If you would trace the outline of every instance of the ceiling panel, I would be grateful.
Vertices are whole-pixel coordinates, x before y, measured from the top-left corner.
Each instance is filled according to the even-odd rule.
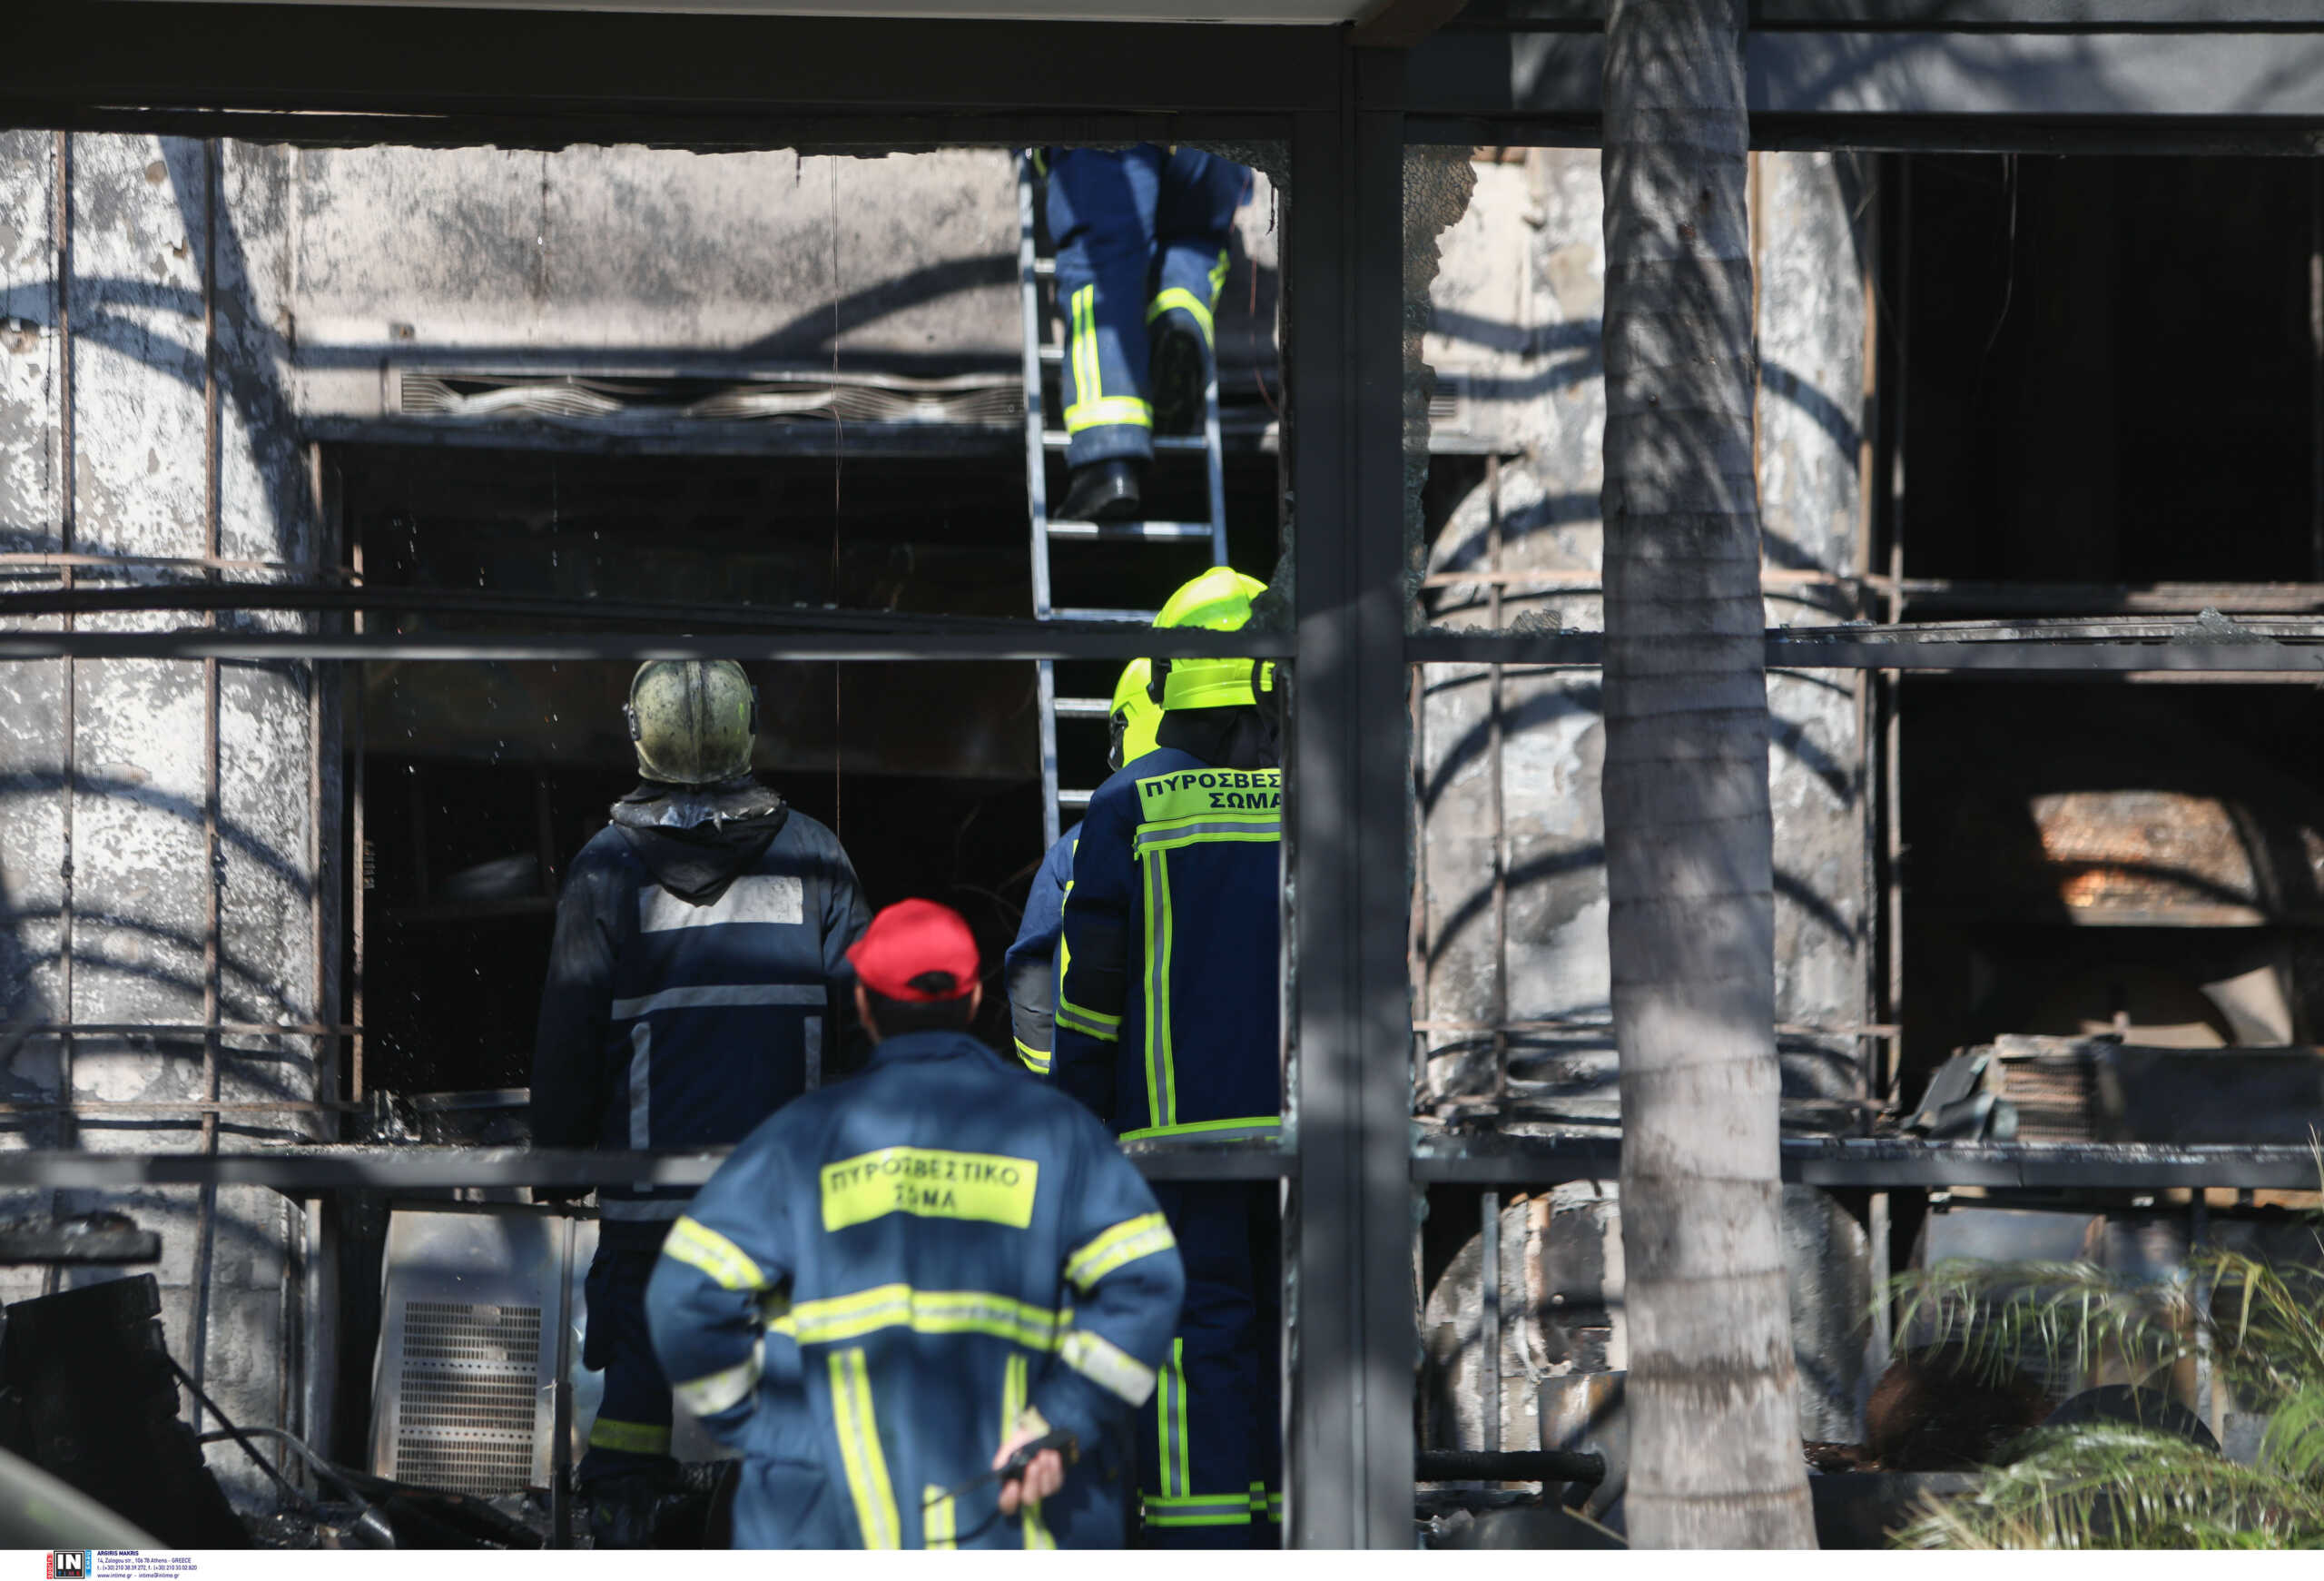
[[[371,5],[376,7],[547,10],[914,19],[1151,23],[1211,23],[1277,25],[1331,25],[1352,21],[1382,8],[1381,0],[1257,0],[1254,5],[1217,0],[1131,0],[1123,4],[1094,4],[1089,0],[282,0],[288,4]]]

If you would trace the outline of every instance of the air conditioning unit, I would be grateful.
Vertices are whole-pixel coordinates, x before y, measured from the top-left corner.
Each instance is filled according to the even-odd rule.
[[[371,1462],[375,1474],[421,1486],[491,1497],[548,1487],[583,1455],[602,1393],[603,1375],[582,1367],[586,1274],[597,1249],[597,1220],[520,1206],[432,1203],[424,1208],[397,1208],[390,1216],[383,1268],[383,1319],[374,1373]],[[714,1441],[682,1407],[675,1411],[672,1453],[683,1462],[731,1457],[736,1452]],[[560,1369],[568,1400],[564,1450],[556,1442]]]
[[[525,1207],[447,1205],[392,1212],[384,1257],[382,1328],[374,1374],[372,1463],[375,1473],[414,1484],[489,1497],[551,1486],[560,1461],[555,1444],[559,1365],[577,1367],[578,1342],[562,1339],[577,1323],[573,1220]]]

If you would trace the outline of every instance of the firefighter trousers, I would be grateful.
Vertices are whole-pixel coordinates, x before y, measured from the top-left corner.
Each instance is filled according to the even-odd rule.
[[[1187,1279],[1179,1324],[1138,1434],[1143,1540],[1155,1547],[1277,1547],[1281,1540],[1281,1224],[1278,1188],[1274,1182],[1157,1182],[1151,1187],[1177,1240]]]
[[[586,1324],[583,1342],[583,1365],[605,1374],[603,1398],[576,1477],[584,1487],[618,1477],[670,1475],[676,1469],[670,1456],[673,1396],[652,1347],[645,1308],[645,1289],[659,1254],[650,1248],[600,1244],[586,1280]]]
[[[1057,295],[1067,330],[1063,390],[1069,468],[1110,459],[1151,458],[1153,415],[1149,380],[1148,325],[1167,313],[1183,314],[1210,345],[1213,313],[1225,276],[1233,216],[1253,183],[1247,168],[1207,153],[1142,144],[1127,150],[1049,149],[1043,156],[1048,176],[1047,216],[1055,246]]]

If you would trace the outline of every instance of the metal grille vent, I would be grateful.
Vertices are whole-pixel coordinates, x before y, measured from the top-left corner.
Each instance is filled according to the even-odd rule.
[[[527,1486],[533,1467],[537,1379],[542,1323],[540,1308],[410,1301],[404,1308],[394,1476],[401,1481],[489,1497],[519,1491]]]
[[[1428,413],[1433,430],[1465,432],[1469,427],[1467,401],[1467,380],[1463,377],[1439,373],[1429,396]]]
[[[2001,1072],[1999,1094],[2017,1110],[2016,1140],[2027,1141],[2084,1141],[2097,1140],[2098,1093],[2095,1072],[2087,1057],[2077,1054],[2053,1058],[2004,1060]]]
[[[403,416],[566,420],[637,420],[723,422],[838,419],[844,421],[1006,426],[1023,420],[1023,393],[1015,376],[975,374],[928,379],[867,373],[742,380],[717,379],[625,379],[583,376],[533,377],[472,372],[432,372],[406,368],[396,371],[394,407]]]

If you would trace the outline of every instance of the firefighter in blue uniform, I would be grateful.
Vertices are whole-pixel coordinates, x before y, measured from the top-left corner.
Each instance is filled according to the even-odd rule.
[[[648,662],[635,674],[626,711],[642,783],[612,808],[612,821],[574,859],[561,895],[534,1053],[530,1121],[537,1147],[634,1150],[708,1147],[735,1142],[782,1105],[819,1084],[839,1055],[844,951],[862,934],[869,915],[850,862],[832,834],[753,778],[749,764],[757,727],[755,694],[740,666],[728,662]],[[644,1291],[664,1234],[688,1205],[685,1189],[613,1187],[599,1191],[601,1241],[587,1277],[584,1364],[605,1371],[605,1397],[578,1472],[599,1546],[643,1546],[679,1497],[681,1477],[670,1452],[671,1395],[645,1331]]]
[[[1271,667],[1240,659],[1155,661],[1161,718],[1157,749],[1124,766],[1093,795],[1076,850],[1063,925],[1066,961],[1058,1001],[1053,1079],[1128,1138],[1274,1135],[1279,1129],[1280,766]],[[1188,1285],[1183,1318],[1140,1438],[1143,1523],[1148,1542],[1171,1546],[1273,1546],[1280,1543],[1280,1213],[1273,1184],[1159,1182],[1155,1190],[1181,1246]],[[1166,605],[1157,627],[1241,627],[1263,584],[1219,567],[1183,587]]]
[[[1167,430],[1198,428],[1201,394],[1213,355],[1213,314],[1226,270],[1233,215],[1253,188],[1248,168],[1201,152],[1143,144],[1125,150],[1050,149],[1044,152],[1048,222],[1055,242],[1057,298],[1067,326],[1064,391],[1069,484],[1055,519],[1065,520],[1134,519],[1140,514],[1143,481],[1157,414]]]
[[[736,1546],[988,1547],[1119,1546],[1135,1464],[1128,1441],[1131,1413],[1148,1398],[1179,1308],[1183,1279],[1171,1236],[1147,1185],[1091,1116],[968,1034],[981,996],[978,949],[963,919],[937,903],[913,899],[882,910],[850,956],[858,972],[857,1010],[876,1044],[862,1075],[791,1104],[745,1139],[671,1230],[647,1294],[654,1342],[680,1398],[745,1458],[734,1513]],[[1041,1450],[1018,1484],[990,1479],[1013,1452],[1059,1432],[1072,1445]]]
[[[1058,961],[1065,895],[1070,885],[1072,854],[1079,831],[1078,825],[1064,833],[1047,854],[1030,885],[1018,935],[1005,954],[1003,977],[1009,997],[1015,1052],[1028,1069],[1037,1075],[1049,1074],[1052,1045]],[[1137,658],[1124,667],[1109,706],[1108,772],[1152,750],[1161,712],[1148,696],[1149,661]]]

